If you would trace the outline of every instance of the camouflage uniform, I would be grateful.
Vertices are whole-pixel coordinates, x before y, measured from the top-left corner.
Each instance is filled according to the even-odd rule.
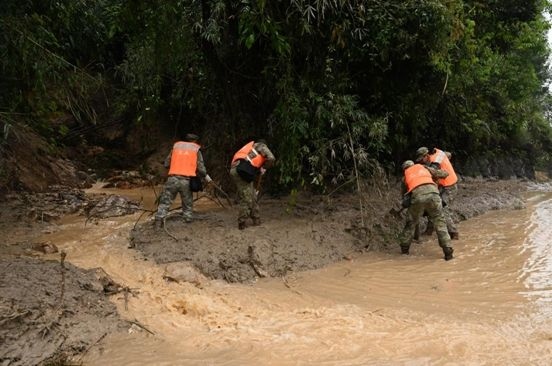
[[[252,219],[254,224],[260,224],[260,216],[257,198],[257,188],[255,185],[256,180],[252,182],[247,182],[240,177],[236,168],[240,161],[236,161],[231,165],[230,174],[235,184],[236,184],[239,204],[238,224],[240,228],[243,228],[248,218]],[[269,167],[276,161],[274,156],[265,143],[257,142],[252,146],[256,151],[266,159],[265,165]]]
[[[405,227],[400,235],[400,243],[402,254],[408,254],[415,230],[421,217],[425,211],[429,217],[430,222],[435,226],[437,233],[439,245],[445,254],[445,259],[452,259],[452,252],[453,250],[450,237],[448,232],[443,214],[442,203],[437,186],[432,184],[425,184],[415,188],[411,193],[411,203],[407,215],[407,221]],[[445,178],[448,174],[446,171],[425,166],[427,167],[434,179]],[[406,185],[403,183],[403,194],[407,191]]]
[[[458,191],[457,184],[446,187],[439,187],[441,197],[443,204],[443,214],[445,219],[448,232],[451,235],[458,235],[458,230],[452,218],[451,209],[451,205],[453,201],[454,201]]]
[[[182,215],[186,222],[191,222],[193,217],[193,196],[190,187],[190,177],[176,175],[172,175],[167,178],[164,188],[159,198],[159,203],[155,219],[161,221],[167,216],[169,209],[177,194],[180,194],[182,205]],[[207,174],[201,151],[198,151],[197,158],[197,164],[196,173],[198,177],[205,178]],[[166,168],[170,167],[172,152],[172,150],[165,160],[164,165]]]
[[[443,214],[446,224],[448,232],[450,236],[455,236],[458,240],[458,230],[452,218],[451,209],[451,205],[455,198],[457,194],[458,189],[456,184],[447,187],[439,186],[439,193],[441,197],[443,208]],[[421,163],[434,168],[440,169],[440,165],[437,163],[432,163],[427,161],[422,158],[424,157],[418,157]],[[432,234],[434,227],[430,221],[429,221],[427,226],[426,233],[430,235]],[[451,155],[447,151],[447,156]],[[418,232],[415,237],[419,237]],[[419,230],[419,227],[416,229]]]

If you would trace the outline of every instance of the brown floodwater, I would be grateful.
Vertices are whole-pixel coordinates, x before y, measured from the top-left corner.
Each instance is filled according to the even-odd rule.
[[[124,319],[136,320],[155,335],[150,334],[137,327],[127,333],[108,336],[86,354],[83,365],[551,365],[552,358],[552,192],[537,191],[527,194],[527,209],[494,211],[459,224],[462,239],[454,242],[456,259],[444,262],[435,238],[413,245],[410,255],[370,253],[317,270],[292,274],[284,278],[263,279],[253,284],[230,284],[220,281],[211,281],[201,288],[187,283],[166,282],[163,278],[163,269],[127,247],[129,233],[139,215],[104,220],[84,226],[82,217],[67,218],[60,231],[47,235],[68,253],[67,260],[84,268],[101,267],[118,282],[132,288],[136,294],[125,301],[123,295],[112,297]],[[143,197],[147,206],[154,201],[150,190],[117,191],[134,199]],[[198,211],[209,209],[198,201]]]

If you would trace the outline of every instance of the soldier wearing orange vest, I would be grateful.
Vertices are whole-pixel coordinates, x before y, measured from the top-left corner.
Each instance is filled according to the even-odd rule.
[[[238,227],[241,231],[246,228],[248,219],[251,218],[253,225],[260,225],[261,222],[257,200],[257,187],[254,186],[254,181],[265,172],[265,168],[269,168],[273,165],[275,158],[273,154],[267,146],[264,140],[260,139],[256,141],[250,141],[234,154],[231,163],[230,175],[236,185],[239,201]]]
[[[403,188],[402,193],[410,196],[410,206],[408,207],[407,222],[400,236],[400,245],[402,254],[408,255],[411,243],[414,236],[415,228],[424,212],[428,214],[430,222],[435,226],[437,233],[439,245],[443,251],[445,260],[453,259],[453,250],[443,214],[441,199],[439,195],[439,191],[435,179],[445,179],[448,175],[446,171],[427,166],[420,164],[416,164],[410,160],[406,160],[402,166],[404,173]]]
[[[202,154],[200,150],[201,146],[197,142],[199,138],[194,134],[186,134],[184,141],[177,141],[173,146],[171,151],[165,160],[164,166],[169,169],[167,181],[160,196],[158,208],[155,217],[155,227],[158,228],[162,227],[164,220],[167,215],[171,205],[177,194],[180,194],[182,205],[182,214],[185,222],[190,223],[193,217],[193,201],[192,190],[190,186],[190,181],[195,178],[205,179],[206,182],[211,182],[211,179],[207,173],[204,163]]]
[[[451,205],[456,195],[458,178],[450,161],[450,153],[434,148],[432,153],[430,155],[428,147],[421,147],[416,152],[416,162],[417,162],[444,170],[449,174],[446,178],[437,180],[444,209],[443,210],[449,234],[452,239],[459,240],[459,235],[458,230],[451,216]],[[425,233],[431,235],[433,228],[430,224]]]

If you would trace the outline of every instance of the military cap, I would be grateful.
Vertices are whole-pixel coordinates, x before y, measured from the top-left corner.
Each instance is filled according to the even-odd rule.
[[[416,161],[418,162],[422,160],[424,156],[425,156],[429,153],[429,149],[426,147],[421,147],[416,150]]]
[[[402,165],[402,169],[404,170],[416,164],[411,160],[407,160],[405,161],[404,161]]]

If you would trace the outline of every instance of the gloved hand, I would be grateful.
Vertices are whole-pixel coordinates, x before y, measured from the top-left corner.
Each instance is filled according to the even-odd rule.
[[[212,182],[212,178],[207,174],[205,177],[205,181],[206,183],[210,183]]]
[[[262,167],[260,169],[260,174],[263,175],[266,173],[266,169]]]

